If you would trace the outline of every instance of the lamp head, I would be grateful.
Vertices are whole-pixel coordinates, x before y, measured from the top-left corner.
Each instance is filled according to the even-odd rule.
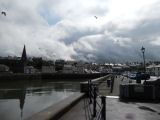
[[[144,53],[145,51],[145,49],[142,45],[141,51]]]

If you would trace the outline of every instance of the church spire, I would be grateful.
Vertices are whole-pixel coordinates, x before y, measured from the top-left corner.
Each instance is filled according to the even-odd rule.
[[[26,51],[25,44],[23,50],[21,60],[26,61],[27,59]]]

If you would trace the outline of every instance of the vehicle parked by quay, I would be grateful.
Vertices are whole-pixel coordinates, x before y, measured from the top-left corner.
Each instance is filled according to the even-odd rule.
[[[125,77],[129,77],[131,73],[129,71],[125,71],[122,75]]]
[[[149,80],[150,78],[150,74],[146,73],[141,73],[141,77],[140,75],[141,79],[142,80]]]
[[[130,79],[138,79],[136,78],[143,80],[149,80],[150,78],[150,74],[146,73],[139,73],[141,72],[133,74],[130,75]]]
[[[128,77],[131,79],[136,79],[136,74],[132,74]]]
[[[160,78],[159,78],[155,80],[148,80],[143,83],[145,85],[160,85]]]

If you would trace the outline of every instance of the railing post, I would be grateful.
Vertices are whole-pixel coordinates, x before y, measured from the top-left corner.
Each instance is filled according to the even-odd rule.
[[[110,93],[112,93],[114,84],[114,76],[112,76],[111,79],[111,86]]]
[[[104,96],[101,97],[102,110],[101,117],[102,115],[102,120],[106,120],[106,97]]]
[[[89,100],[90,105],[92,103],[92,99],[91,90],[92,89],[91,86],[91,80],[88,80],[88,88]]]
[[[94,94],[93,99],[93,117],[96,117],[96,102],[97,92],[96,94],[97,89],[96,85],[94,85],[94,89],[93,94]]]

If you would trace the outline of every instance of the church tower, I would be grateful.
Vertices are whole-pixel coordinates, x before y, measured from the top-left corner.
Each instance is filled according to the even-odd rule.
[[[26,50],[25,45],[24,46],[21,59],[23,62],[26,62],[27,60]]]

